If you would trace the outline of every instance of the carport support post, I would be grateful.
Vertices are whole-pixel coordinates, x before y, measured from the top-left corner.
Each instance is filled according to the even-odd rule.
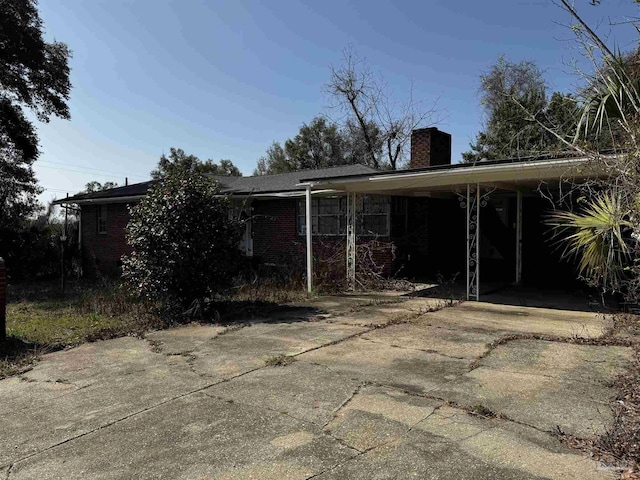
[[[312,240],[312,217],[311,186],[307,184],[306,191],[306,221],[305,225],[306,233],[306,244],[307,286],[308,293],[312,293],[313,283],[313,263]]]
[[[476,252],[476,268],[475,277],[476,285],[475,289],[476,293],[476,301],[479,301],[480,289],[480,219],[481,199],[480,184],[478,183],[476,187],[476,242],[475,246]]]
[[[471,184],[467,184],[466,207],[466,230],[467,234],[466,241],[467,242],[466,251],[467,256],[466,263],[466,272],[467,300],[479,300],[479,288],[480,284],[479,280],[480,268],[480,209],[482,199],[480,189],[480,184],[476,184],[474,193]]]
[[[5,263],[2,257],[0,257],[0,342],[6,340],[6,296],[7,298],[6,289],[6,272]]]
[[[470,257],[471,253],[470,248],[471,248],[470,227],[471,192],[469,183],[467,184],[466,207],[466,271],[466,299],[470,301]]]
[[[522,192],[517,190],[516,205],[516,265],[515,282],[517,285],[521,284],[522,278],[522,202]]]
[[[356,199],[357,201],[356,193],[347,192],[346,231],[346,266],[347,282],[349,290],[355,290],[356,278]]]

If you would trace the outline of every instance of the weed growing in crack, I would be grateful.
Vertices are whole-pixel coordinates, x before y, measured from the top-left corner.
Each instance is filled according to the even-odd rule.
[[[295,361],[295,357],[290,356],[283,354],[270,357],[265,360],[265,365],[273,367],[281,367],[289,365]]]

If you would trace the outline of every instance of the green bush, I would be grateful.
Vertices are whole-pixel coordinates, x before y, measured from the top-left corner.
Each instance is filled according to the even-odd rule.
[[[68,219],[64,243],[61,243],[61,237],[65,232],[64,219],[54,216],[51,206],[36,217],[25,219],[8,226],[0,225],[0,255],[6,262],[8,275],[11,281],[38,280],[59,277],[61,270],[61,248],[65,249],[65,276],[70,277],[75,277],[79,275],[79,269],[80,259],[78,241],[78,223],[74,216]]]
[[[203,174],[177,171],[151,187],[145,197],[137,205],[130,207],[131,219],[127,227],[127,239],[133,250],[131,255],[123,259],[123,275],[130,288],[139,296],[148,300],[161,302],[164,307],[177,307],[186,309],[197,301],[201,307],[207,298],[211,298],[229,285],[241,264],[241,253],[238,247],[242,232],[243,222],[232,213],[230,199],[220,195],[217,182]]]

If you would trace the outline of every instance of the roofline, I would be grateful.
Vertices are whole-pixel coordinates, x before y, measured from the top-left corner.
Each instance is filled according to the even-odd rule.
[[[521,159],[504,159],[483,161],[472,163],[466,163],[462,162],[454,164],[439,165],[412,169],[379,171],[373,173],[355,174],[331,177],[315,178],[303,178],[298,185],[301,186],[311,185],[315,182],[320,183],[324,181],[340,179],[351,180],[360,177],[386,177],[390,176],[397,177],[403,175],[416,175],[426,173],[459,170],[475,169],[485,167],[489,167],[504,166],[516,168],[523,165],[540,164],[553,164],[559,162],[588,161],[592,158],[584,156],[566,156],[564,157],[554,157],[548,158],[532,157],[528,157]],[[616,155],[606,154],[601,157],[611,158]]]
[[[132,195],[130,196],[93,198],[89,199],[72,200],[73,197],[56,200],[52,203],[56,205],[71,204],[79,204],[77,205],[89,204],[131,203],[139,200],[147,195]],[[221,197],[230,196],[236,198],[251,198],[255,199],[266,198],[292,198],[303,197],[305,194],[305,190],[296,190],[294,191],[264,192],[253,194],[242,193],[236,194],[232,192],[224,193],[216,196]],[[312,193],[315,195],[330,194],[340,194],[343,192],[330,189],[316,190]]]
[[[80,205],[85,204],[92,204],[115,203],[127,203],[132,201],[136,201],[145,196],[137,194],[137,195],[124,196],[116,197],[107,197],[89,198],[74,200],[73,197],[65,198],[53,201],[52,204],[56,205],[69,204],[76,204]]]
[[[477,183],[472,177],[489,172],[506,172],[510,171],[519,172],[530,170],[536,170],[540,168],[556,168],[563,167],[570,168],[586,163],[591,159],[588,157],[576,157],[572,158],[550,159],[531,161],[520,161],[516,162],[510,161],[483,162],[478,164],[461,164],[442,166],[432,167],[416,170],[406,170],[367,175],[357,175],[309,180],[301,182],[299,186],[317,187],[331,185],[335,186],[352,183],[368,183],[373,185],[387,181],[396,180],[413,180],[437,178],[441,180],[441,186],[452,185],[458,185],[462,183]],[[461,181],[466,177],[466,181]]]

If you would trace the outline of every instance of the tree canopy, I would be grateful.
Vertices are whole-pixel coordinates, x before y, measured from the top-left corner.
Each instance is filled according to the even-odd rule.
[[[353,151],[358,153],[359,162],[380,169],[399,169],[408,161],[411,133],[414,129],[435,123],[436,119],[435,103],[428,106],[421,100],[414,100],[412,88],[407,92],[404,100],[394,99],[387,87],[384,79],[379,75],[374,75],[365,59],[359,56],[352,47],[347,47],[339,64],[331,67],[330,77],[324,88],[329,98],[329,107],[338,111],[344,119],[343,129],[349,133],[349,138],[358,142]]]
[[[357,124],[348,120],[343,127],[320,116],[315,118],[308,124],[303,124],[295,137],[284,142],[284,147],[280,142],[274,141],[267,151],[265,155],[258,160],[254,175],[276,174],[308,169],[328,168],[341,165],[358,163],[372,166],[366,141],[361,130]],[[375,140],[377,151],[381,151],[381,132],[375,123],[368,126],[371,137]]]
[[[323,117],[316,117],[308,124],[303,124],[295,137],[284,142],[284,147],[278,142],[274,142],[267,150],[266,155],[259,159],[254,174],[258,175],[284,173],[297,170],[325,168],[350,163],[358,163],[350,160],[351,155],[349,150],[352,145],[346,137],[346,132],[340,129],[337,124],[329,122]]]
[[[67,104],[71,90],[69,60],[71,53],[66,44],[57,41],[46,42],[43,37],[44,26],[39,14],[36,0],[0,0],[0,230],[0,254],[10,256],[12,248],[7,239],[12,236],[8,233],[19,228],[22,221],[35,212],[39,207],[36,197],[40,191],[32,167],[39,155],[38,138],[34,125],[27,115],[30,111],[40,121],[47,122],[52,115],[64,119],[70,119],[70,112]]]
[[[235,166],[231,160],[225,159],[221,160],[217,163],[210,159],[203,162],[195,155],[186,154],[182,149],[172,147],[168,156],[162,155],[157,166],[151,173],[151,178],[156,179],[163,178],[176,171],[214,175],[238,176],[242,176],[240,170]]]
[[[92,193],[106,190],[118,187],[118,183],[109,181],[102,183],[95,181],[91,181],[85,185],[84,193]]]
[[[480,75],[480,96],[486,119],[483,130],[478,133],[475,143],[471,144],[471,150],[463,154],[463,159],[468,162],[534,155],[567,148],[562,142],[548,131],[543,125],[555,131],[562,137],[572,138],[578,122],[578,103],[573,95],[556,92],[549,96],[542,72],[534,62],[528,61],[512,62],[501,56],[487,73]]]

